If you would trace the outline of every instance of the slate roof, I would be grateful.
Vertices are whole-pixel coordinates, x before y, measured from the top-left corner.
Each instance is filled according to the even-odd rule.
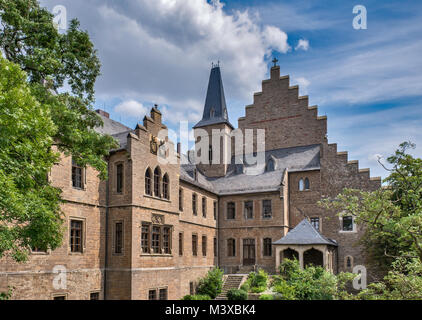
[[[232,129],[233,127],[229,122],[226,103],[223,85],[220,68],[219,66],[214,66],[211,70],[207,92],[203,115],[202,120],[197,123],[194,127],[195,128],[201,127],[214,124],[227,123]]]
[[[320,168],[320,145],[307,146],[287,148],[265,151],[265,164],[271,158],[275,163],[275,171],[266,172],[264,167],[258,169],[254,169],[245,165],[235,163],[235,157],[232,158],[232,164],[229,165],[226,176],[218,178],[208,178],[201,173],[198,169],[196,182],[193,177],[193,172],[196,167],[192,160],[194,158],[183,155],[183,161],[181,167],[180,178],[217,194],[222,195],[277,191],[281,188],[283,176],[286,170],[290,172],[300,171],[317,170]]]
[[[282,238],[272,243],[276,245],[278,244],[281,245],[306,245],[319,244],[337,246],[337,243],[333,240],[327,238],[320,234],[308,220],[309,219],[304,219],[294,228],[290,231]]]
[[[113,137],[118,141],[119,145],[119,149],[125,149],[127,145],[127,135],[131,132],[135,132],[132,129],[124,125],[101,114],[98,114],[101,118],[104,124],[103,127],[98,127],[94,129],[99,133],[111,135]]]

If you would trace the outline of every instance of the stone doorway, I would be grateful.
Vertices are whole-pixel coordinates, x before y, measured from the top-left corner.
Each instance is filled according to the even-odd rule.
[[[255,239],[243,239],[243,265],[254,265],[255,263]]]
[[[314,266],[319,266],[323,267],[324,265],[324,261],[323,252],[322,252],[319,250],[312,248],[303,253],[303,260],[305,268],[307,266],[313,265]]]

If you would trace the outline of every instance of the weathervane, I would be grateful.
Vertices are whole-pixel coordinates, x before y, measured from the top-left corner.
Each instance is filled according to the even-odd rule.
[[[275,58],[271,61],[274,63],[274,67],[278,66],[277,65],[278,60],[279,61],[278,59],[274,57]]]

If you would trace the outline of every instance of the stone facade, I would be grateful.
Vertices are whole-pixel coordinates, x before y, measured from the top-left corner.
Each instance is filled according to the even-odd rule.
[[[93,168],[82,169],[82,186],[76,189],[72,183],[72,157],[62,157],[60,164],[52,169],[50,177],[52,184],[63,190],[64,240],[61,247],[51,252],[33,252],[27,263],[19,264],[8,258],[0,259],[0,292],[9,286],[14,287],[12,299],[52,299],[59,296],[68,299],[147,299],[151,298],[178,299],[190,292],[199,279],[216,264],[228,272],[246,272],[258,267],[274,272],[277,258],[272,243],[281,238],[304,219],[318,218],[320,233],[338,244],[332,269],[336,273],[353,267],[344,263],[349,256],[353,265],[364,264],[365,257],[361,247],[354,245],[362,234],[361,226],[355,226],[349,231],[342,231],[342,221],[335,212],[327,212],[316,204],[320,199],[335,196],[346,187],[374,190],[380,187],[380,178],[370,178],[369,170],[360,170],[356,161],[349,161],[346,153],[337,151],[337,146],[327,142],[327,118],[318,116],[317,107],[308,107],[308,97],[298,97],[298,87],[290,87],[288,77],[280,77],[280,67],[272,67],[270,79],[262,82],[262,92],[254,93],[254,104],[246,107],[246,116],[239,119],[239,129],[265,129],[265,151],[270,151],[318,145],[318,166],[296,169],[286,166],[279,170],[280,180],[276,188],[251,191],[223,192],[221,186],[234,180],[228,180],[230,166],[225,164],[202,164],[186,166],[181,164],[182,155],[174,153],[178,163],[162,164],[157,157],[157,147],[167,139],[160,136],[160,130],[166,130],[160,111],[154,107],[144,121],[133,130],[111,120],[105,112],[100,113],[107,127],[102,132],[112,134],[120,143],[120,149],[110,151],[109,160],[109,181],[101,182]],[[70,221],[82,221],[82,249],[78,252],[71,252],[70,237]],[[221,150],[227,150],[227,144],[232,143],[228,137],[233,129],[226,119],[198,127],[210,133],[213,128],[225,129],[227,135],[222,141]],[[66,267],[66,288],[55,289],[54,282],[58,275],[56,266]],[[151,179],[150,188],[146,182],[147,171]],[[171,142],[167,153],[175,152]],[[300,186],[306,179],[308,187],[304,189]],[[159,187],[155,191],[155,171]],[[265,182],[268,173],[258,178]],[[228,206],[234,206],[234,212],[228,210]]]

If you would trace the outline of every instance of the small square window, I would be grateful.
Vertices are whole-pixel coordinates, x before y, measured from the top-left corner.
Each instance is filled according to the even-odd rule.
[[[149,289],[148,299],[151,300],[157,300],[157,291],[155,289],[151,289],[150,291]]]
[[[91,293],[90,294],[90,300],[99,300],[99,292],[93,292]]]
[[[168,300],[168,292],[167,288],[161,288],[163,289],[159,289],[159,300]]]
[[[344,216],[342,219],[342,230],[345,231],[353,231],[353,217],[351,216]]]

